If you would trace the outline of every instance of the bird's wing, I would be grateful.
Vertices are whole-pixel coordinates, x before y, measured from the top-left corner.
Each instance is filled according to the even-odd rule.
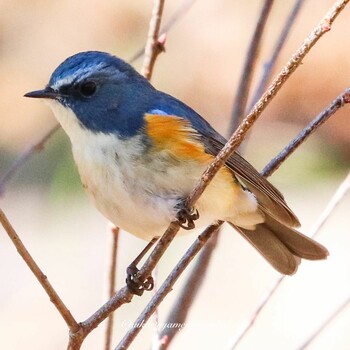
[[[278,221],[290,227],[295,227],[300,226],[299,220],[285,202],[283,195],[248,162],[235,151],[225,164],[231,170],[234,175],[238,177],[241,181],[256,197],[262,210],[267,213]],[[216,156],[223,147],[226,141],[210,124],[197,113],[185,104],[169,95],[159,92],[158,98],[158,104],[149,114],[156,114],[165,118],[177,116],[176,118],[182,118],[186,123],[190,123],[192,137],[197,141],[199,139],[200,143],[204,145],[205,152],[210,155]]]
[[[295,227],[300,226],[299,220],[288,206],[282,194],[248,162],[236,152],[234,152],[225,164],[243,183],[257,198],[262,210],[266,212],[277,220],[283,223],[289,227]],[[201,134],[208,153],[216,156],[223,147],[225,141],[221,136],[217,138],[215,134],[210,136]]]

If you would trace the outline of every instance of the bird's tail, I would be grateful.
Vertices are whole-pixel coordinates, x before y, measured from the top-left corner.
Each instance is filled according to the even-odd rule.
[[[265,213],[266,217],[265,222],[261,224],[257,224],[255,230],[249,230],[230,224],[249,241],[274,268],[282,274],[291,275],[296,272],[302,258],[310,260],[318,260],[325,259],[329,254],[326,248],[314,240],[293,229],[286,226],[277,221]]]

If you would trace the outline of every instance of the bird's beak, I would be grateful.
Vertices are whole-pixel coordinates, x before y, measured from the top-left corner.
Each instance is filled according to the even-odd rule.
[[[46,89],[40,90],[32,91],[25,94],[24,97],[36,98],[51,99],[56,99],[59,97],[59,93],[55,91],[52,88],[48,87],[44,88]]]

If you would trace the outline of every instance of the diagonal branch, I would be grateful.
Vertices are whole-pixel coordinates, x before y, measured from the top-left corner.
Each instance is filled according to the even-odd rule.
[[[74,332],[78,331],[80,327],[72,315],[50,283],[47,277],[41,270],[37,264],[27,250],[19,237],[7,218],[4,212],[0,208],[0,221],[6,232],[15,246],[18,252],[44,289],[52,302],[65,321],[71,331]]]
[[[266,165],[262,172],[263,176],[270,176],[272,172],[278,169],[279,167],[294,151],[302,143],[335,113],[339,109],[345,105],[345,104],[350,103],[350,87],[341,94],[323,111],[305,128],[282,150],[279,154]]]
[[[199,182],[188,198],[186,203],[188,207],[192,207],[195,202],[204,191],[205,187],[209,184],[215,175],[242,141],[244,136],[249,130],[286,81],[301,63],[303,59],[311,49],[326,32],[330,31],[332,23],[350,0],[344,0],[336,2],[305,40],[273,81],[267,90],[255,105],[250,113],[246,117],[225,145],[224,147],[203,174]]]
[[[219,228],[222,222],[208,227],[202,234],[200,234],[196,240],[177,264],[143,311],[139,316],[135,322],[135,324],[145,324],[153,313],[164,299],[167,294],[171,292],[173,286],[182,273],[193,259],[198,252],[202,249],[205,244]],[[132,327],[116,347],[115,350],[123,350],[128,348],[137,335],[141,331],[141,327]]]

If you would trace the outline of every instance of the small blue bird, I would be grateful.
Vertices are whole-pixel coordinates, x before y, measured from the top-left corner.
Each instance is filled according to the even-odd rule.
[[[300,223],[285,201],[283,195],[245,160],[235,152],[218,173],[197,202],[193,212],[183,208],[184,201],[208,165],[222,148],[226,141],[210,124],[188,106],[170,95],[157,90],[128,64],[119,58],[103,52],[89,51],[77,54],[65,60],[53,73],[48,84],[44,89],[27,93],[25,97],[42,98],[48,102],[56,117],[71,140],[74,158],[84,187],[100,212],[117,226],[145,240],[150,240],[163,234],[171,221],[176,220],[185,228],[192,228],[194,219],[198,228],[220,220],[227,221],[254,246],[273,267],[283,274],[294,274],[302,258],[312,260],[325,259],[329,253],[326,248],[295,230]]]

